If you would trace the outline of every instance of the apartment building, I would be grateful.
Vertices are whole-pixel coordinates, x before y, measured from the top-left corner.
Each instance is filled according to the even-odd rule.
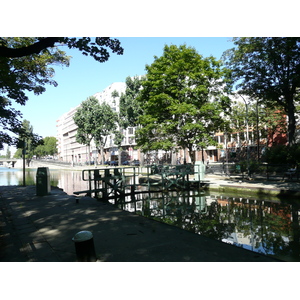
[[[70,163],[83,164],[90,162],[101,163],[101,159],[97,149],[93,141],[89,147],[85,145],[79,144],[76,140],[77,127],[74,122],[73,118],[80,105],[70,109],[70,111],[62,115],[57,121],[56,128],[57,126],[58,156],[61,161]],[[106,102],[115,112],[119,112],[119,102],[121,94],[125,92],[126,86],[125,82],[116,82],[104,89],[104,90],[93,95],[101,103]],[[124,138],[122,144],[123,150],[121,154],[121,162],[127,160],[140,159],[140,153],[135,147],[135,127],[130,127],[123,131]],[[114,135],[108,136],[105,148],[105,160],[116,160],[118,157],[118,148],[114,143]]]
[[[99,162],[99,155],[94,143],[91,143],[90,147],[80,144],[76,140],[77,127],[74,122],[73,118],[76,112],[80,105],[70,109],[70,111],[62,115],[57,121],[57,128],[58,152],[58,156],[61,161],[72,163],[81,163],[83,164],[90,161]],[[121,93],[124,93],[126,86],[124,82],[117,82],[112,84],[102,91],[93,95],[95,97],[98,99],[100,104],[105,102],[111,106],[114,111],[119,112],[119,100]],[[113,138],[110,136],[107,142],[106,147],[109,151],[106,152],[107,159],[111,159],[109,153],[114,152]],[[126,136],[124,140],[129,141],[132,135],[130,129],[125,131]]]
[[[66,162],[70,162],[80,163],[88,161],[88,151],[87,147],[76,142],[77,127],[74,122],[73,118],[79,106],[73,108],[68,112],[61,116],[57,121],[57,139],[58,143],[57,146],[58,152],[58,156],[59,160]]]

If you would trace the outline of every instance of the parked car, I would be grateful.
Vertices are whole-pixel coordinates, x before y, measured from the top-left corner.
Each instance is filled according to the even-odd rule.
[[[110,165],[113,166],[118,166],[118,161],[110,161]]]
[[[130,161],[125,161],[121,164],[124,165],[130,165]]]
[[[117,166],[118,166],[118,161],[106,161],[105,160],[104,165]]]
[[[133,160],[132,162],[132,166],[140,166],[140,161],[138,160]]]

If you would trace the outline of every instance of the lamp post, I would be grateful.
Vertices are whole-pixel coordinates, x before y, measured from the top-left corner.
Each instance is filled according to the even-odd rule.
[[[227,176],[229,175],[228,168],[228,151],[227,147],[228,139],[227,141],[228,135],[226,131],[225,130],[224,138],[225,148],[225,152],[226,166],[225,171],[226,169],[225,175]]]
[[[259,128],[258,130],[259,123],[258,104],[258,100],[257,98],[256,107],[256,126],[257,142],[257,162],[259,162],[260,157],[259,146],[260,142],[259,135]]]
[[[24,139],[23,144],[24,142],[22,151],[23,165],[23,185],[25,188],[26,184],[26,182],[25,175],[26,177],[25,172],[25,160],[26,156],[25,158],[26,154],[26,143]]]
[[[245,104],[246,108],[246,131],[247,147],[247,173],[249,177],[249,134],[248,117],[248,104],[244,98],[241,94],[239,94],[243,100]]]

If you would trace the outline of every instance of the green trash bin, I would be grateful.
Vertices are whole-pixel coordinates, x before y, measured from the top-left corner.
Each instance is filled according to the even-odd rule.
[[[40,167],[37,169],[36,178],[36,195],[39,196],[44,196],[49,194],[51,190],[50,179],[49,167]]]
[[[241,166],[240,165],[236,165],[236,173],[241,173]]]

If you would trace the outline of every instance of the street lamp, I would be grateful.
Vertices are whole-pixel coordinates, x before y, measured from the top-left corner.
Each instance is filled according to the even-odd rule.
[[[225,175],[227,176],[229,175],[228,168],[228,151],[227,147],[228,139],[227,141],[228,135],[226,131],[225,131],[224,135],[225,151],[226,166],[226,170]]]
[[[239,94],[243,100],[245,104],[246,108],[246,132],[247,138],[246,136],[247,142],[247,173],[249,177],[249,134],[248,117],[248,104],[244,98],[241,94]]]

